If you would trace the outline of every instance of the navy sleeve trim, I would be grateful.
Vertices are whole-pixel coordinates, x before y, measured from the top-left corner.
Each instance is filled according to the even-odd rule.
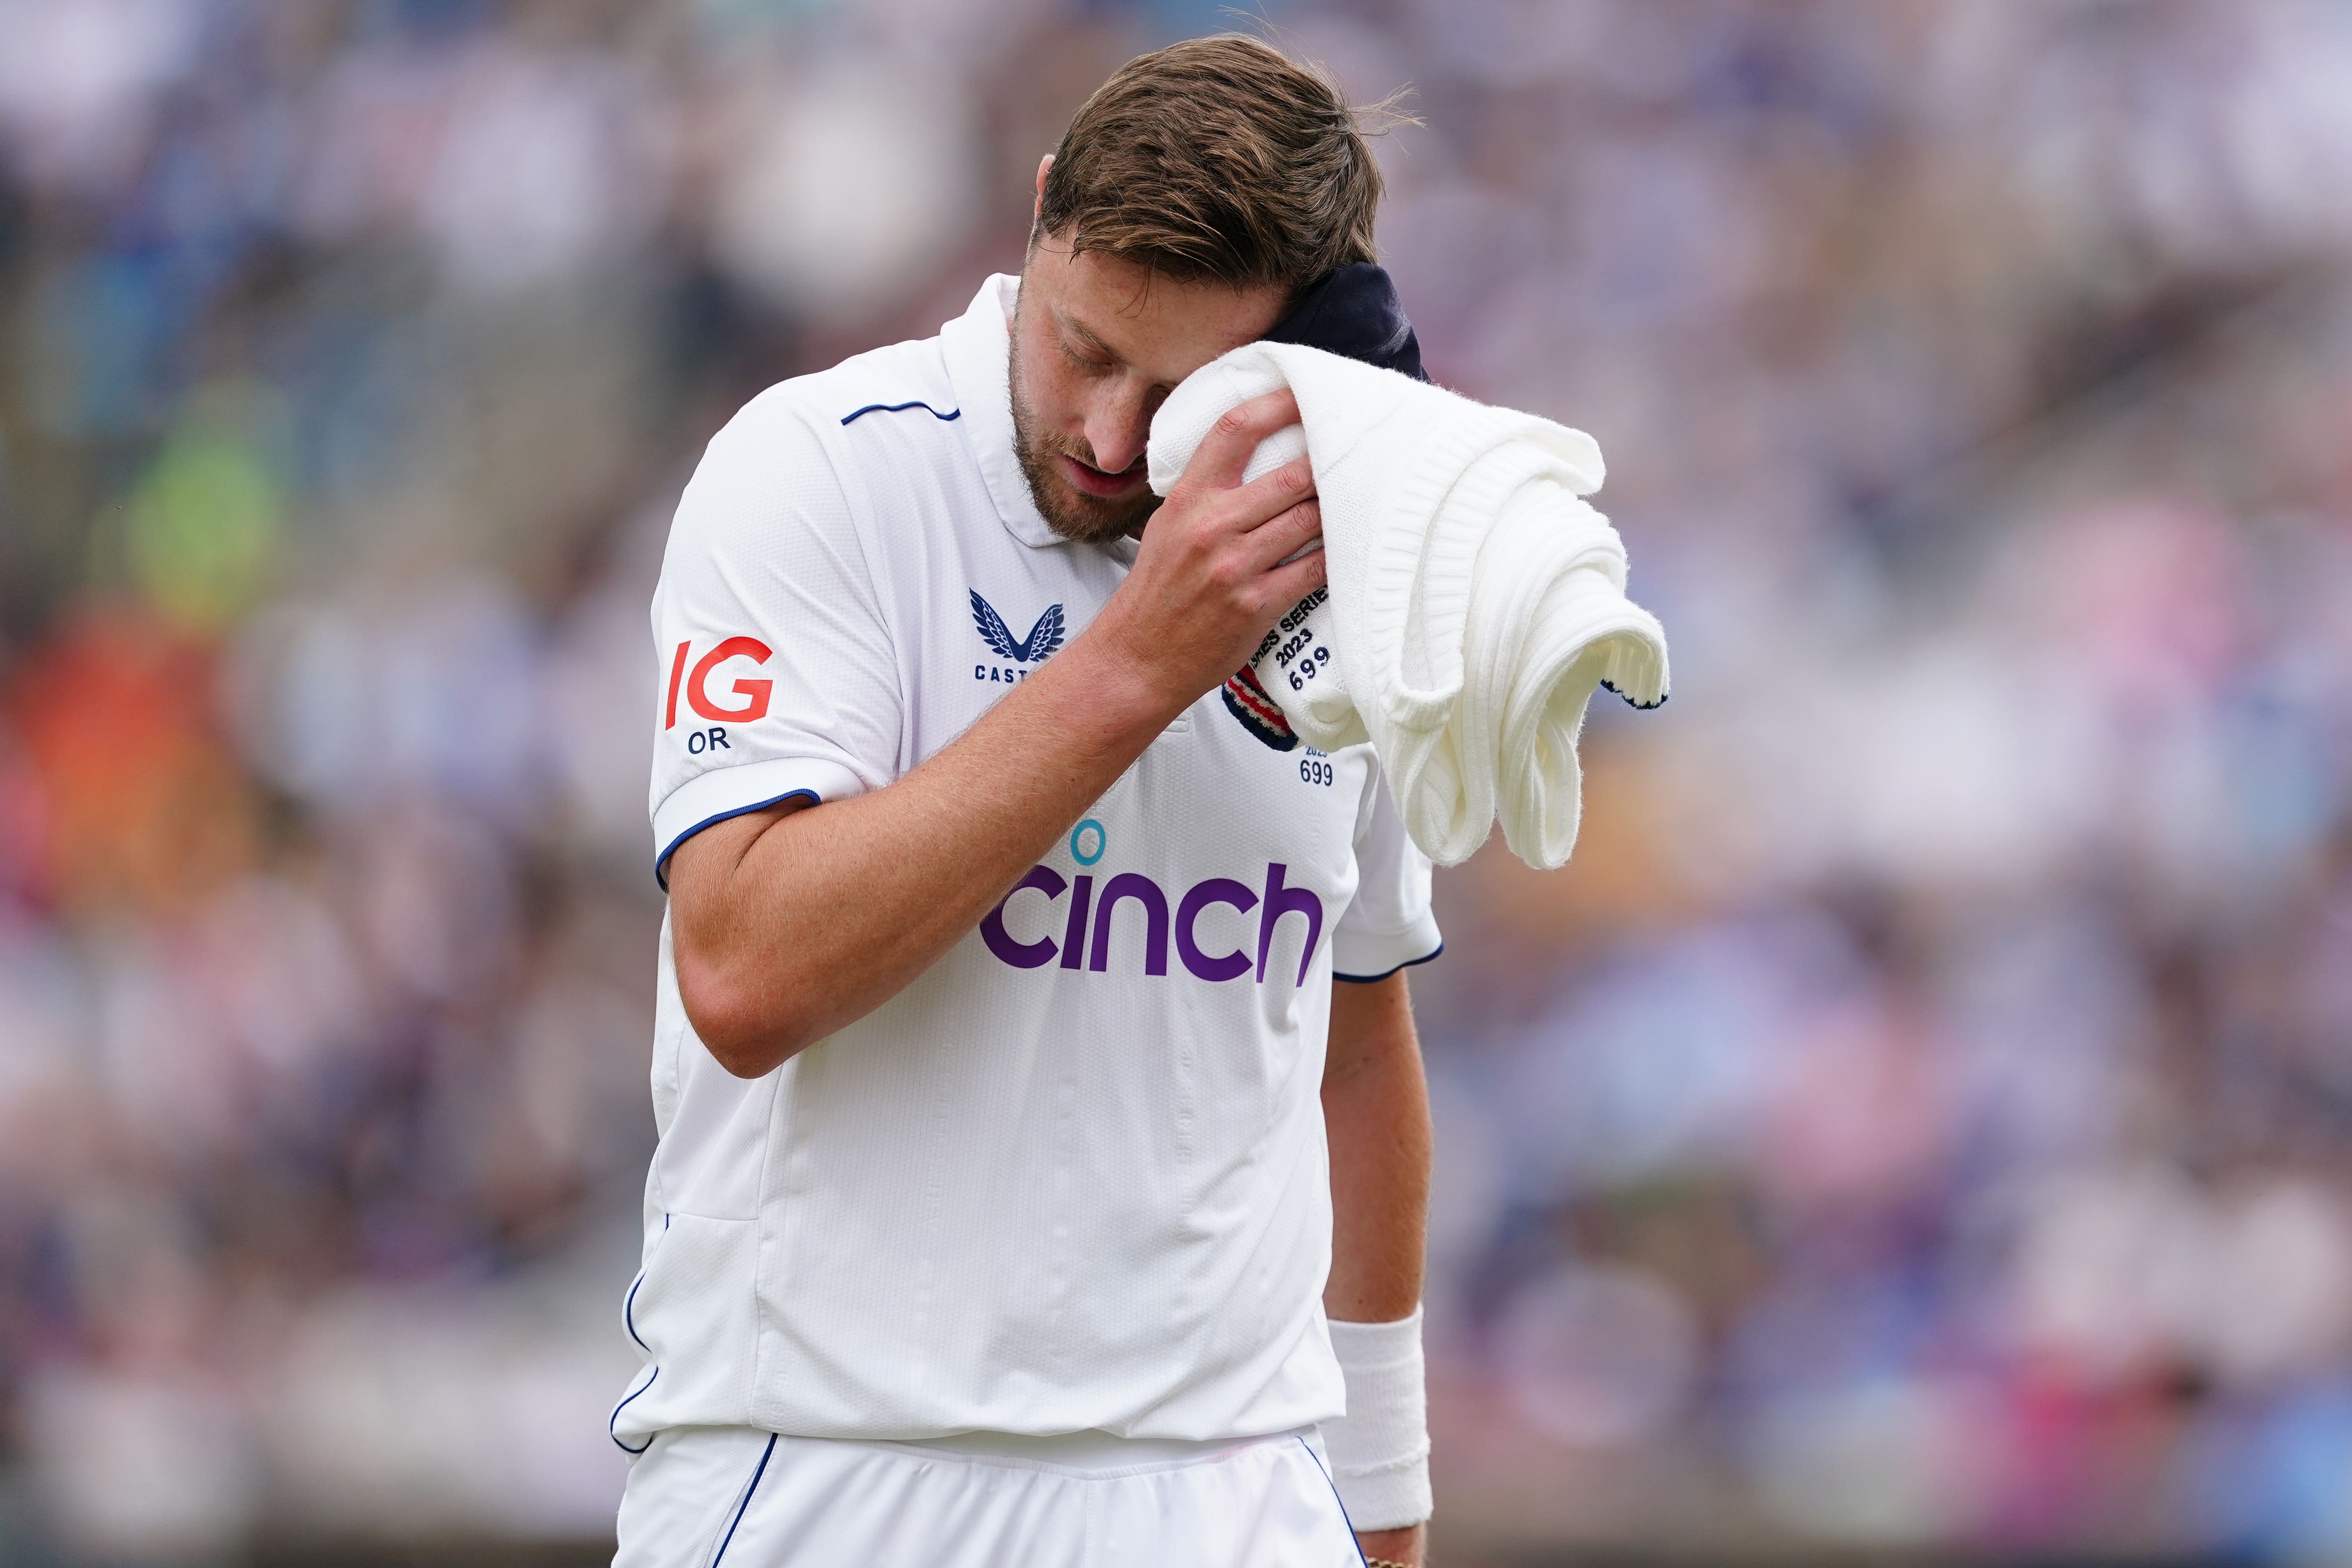
[[[774,806],[796,798],[804,798],[812,805],[823,804],[822,798],[814,790],[803,787],[786,792],[774,797],[716,814],[695,824],[678,834],[656,857],[655,870],[657,885],[667,894],[667,866],[670,858],[680,845],[697,833],[729,819]]]
[[[1362,975],[1341,973],[1335,970],[1332,977],[1335,981],[1351,984],[1371,984],[1383,980],[1406,969],[1426,963],[1444,954],[1444,948],[1442,942],[1439,947],[1427,955],[1402,963],[1377,974]]]
[[[961,417],[961,408],[942,413],[920,399],[894,405],[866,405],[842,417],[840,424],[845,426],[866,415],[874,412],[892,413],[921,408],[941,421],[953,421]]]

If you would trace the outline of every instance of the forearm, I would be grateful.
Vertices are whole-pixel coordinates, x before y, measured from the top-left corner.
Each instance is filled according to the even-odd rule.
[[[1322,1100],[1330,1155],[1334,1224],[1332,1264],[1323,1300],[1349,1391],[1349,1419],[1325,1427],[1335,1480],[1360,1526],[1359,1542],[1368,1560],[1415,1564],[1422,1563],[1428,1500],[1418,1326],[1404,1324],[1419,1309],[1432,1147],[1427,1091],[1403,973],[1367,984],[1336,984]]]
[[[1329,1062],[1321,1089],[1329,1153],[1333,1207],[1332,1264],[1323,1298],[1328,1317],[1347,1321],[1386,1322],[1408,1317],[1420,1302],[1432,1150],[1426,1085],[1403,974],[1369,984],[1335,984]]]
[[[673,873],[673,933],[682,1000],[700,1038],[730,1071],[755,1077],[886,1002],[959,942],[1173,719],[1168,696],[1128,677],[1115,648],[1084,635],[1019,686],[939,755],[882,790],[808,811],[767,814],[715,826],[680,846]]]

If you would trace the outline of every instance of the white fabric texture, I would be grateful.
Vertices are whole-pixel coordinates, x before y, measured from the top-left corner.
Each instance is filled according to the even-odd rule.
[[[1343,1417],[1322,1424],[1330,1477],[1356,1529],[1370,1531],[1402,1528],[1430,1519],[1433,1501],[1428,1462],[1431,1447],[1427,1426],[1422,1310],[1418,1306],[1409,1318],[1392,1322],[1354,1322],[1331,1319],[1328,1331],[1347,1384],[1348,1410]]]
[[[1174,721],[972,931],[889,1001],[756,1080],[734,1078],[702,1047],[682,1005],[667,930],[660,947],[650,1075],[658,1142],[646,1189],[642,1270],[616,1316],[643,1364],[614,1395],[611,1438],[633,1452],[667,1427],[740,1425],[806,1436],[907,1439],[979,1430],[1222,1440],[1303,1428],[1339,1413],[1345,1392],[1321,1322],[1332,1214],[1319,1093],[1333,974],[1371,976],[1437,952],[1428,862],[1403,832],[1368,745],[1314,758],[1262,745],[1211,694]],[[656,855],[728,816],[797,793],[827,804],[892,784],[952,742],[1096,616],[1127,575],[1134,547],[1071,544],[1042,525],[1017,468],[1007,383],[1009,279],[993,278],[939,338],[886,347],[763,392],[714,439],[678,507],[652,611],[658,666],[652,802]]]
[[[621,1506],[614,1568],[1352,1568],[1361,1563],[1347,1518],[1315,1454],[1298,1436],[1238,1442],[1202,1454],[1170,1456],[1147,1444],[1126,1464],[1099,1440],[1071,1461],[1059,1456],[1067,1443],[909,1444],[782,1437],[748,1427],[681,1427],[663,1433],[632,1468]]]
[[[1148,448],[1151,488],[1167,495],[1217,419],[1243,401],[1287,385],[1298,403],[1302,423],[1263,442],[1244,474],[1248,479],[1306,453],[1315,472],[1328,564],[1328,599],[1306,601],[1268,636],[1252,667],[1300,739],[1327,751],[1370,740],[1414,842],[1442,866],[1466,860],[1500,820],[1510,849],[1540,869],[1565,864],[1576,841],[1581,798],[1576,743],[1591,694],[1604,682],[1637,706],[1655,706],[1669,690],[1665,636],[1654,617],[1625,597],[1626,552],[1613,528],[1581,498],[1601,486],[1603,461],[1592,437],[1530,415],[1493,407],[1402,375],[1303,345],[1255,342],[1232,351],[1184,380],[1155,413]]]

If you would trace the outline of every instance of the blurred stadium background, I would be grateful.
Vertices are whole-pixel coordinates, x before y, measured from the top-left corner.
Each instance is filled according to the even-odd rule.
[[[1643,597],[1675,633],[1678,697],[1662,713],[1596,712],[1585,841],[1568,872],[1538,878],[1493,849],[1439,881],[1450,952],[1416,977],[1442,1135],[1430,1303],[1444,1563],[2352,1561],[2352,7],[2338,1],[1374,0],[1269,5],[1264,25],[1368,101],[1410,81],[1424,124],[1386,137],[1385,251],[1442,381],[1594,431]],[[649,588],[674,498],[708,434],[760,385],[938,323],[1021,254],[1032,170],[1083,94],[1131,52],[1236,20],[1192,0],[0,0],[0,1562],[596,1563],[623,1471],[603,1423],[633,1363],[618,1321],[651,1122],[644,1079],[658,903],[645,820]]]

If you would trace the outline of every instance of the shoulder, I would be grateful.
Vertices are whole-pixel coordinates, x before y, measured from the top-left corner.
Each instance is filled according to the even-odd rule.
[[[877,489],[902,485],[930,462],[950,461],[959,456],[953,422],[960,416],[936,338],[895,344],[854,356],[826,370],[781,381],[748,401],[711,439],[685,491],[673,533],[716,544],[744,527],[766,531],[781,525],[829,531],[856,529]]]
[[[751,457],[766,450],[785,456],[821,448],[835,463],[855,468],[871,466],[863,454],[878,439],[893,436],[920,439],[952,435],[950,427],[961,416],[937,338],[897,343],[856,355],[826,370],[791,378],[770,387],[746,404],[712,441],[713,452],[723,445]]]

